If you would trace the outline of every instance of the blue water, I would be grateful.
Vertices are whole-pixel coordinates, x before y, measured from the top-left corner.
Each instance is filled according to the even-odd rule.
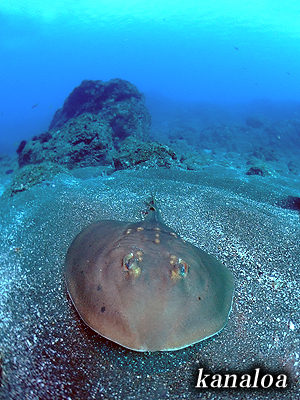
[[[289,105],[300,101],[300,0],[213,0],[209,1],[193,0],[133,0],[63,1],[15,0],[11,2],[0,0],[0,138],[1,152],[15,152],[14,143],[46,130],[56,109],[60,107],[67,96],[84,79],[99,79],[105,81],[116,77],[128,80],[136,85],[147,97],[156,96],[172,101],[194,102],[206,102],[228,106],[256,101],[260,104],[276,103]]]

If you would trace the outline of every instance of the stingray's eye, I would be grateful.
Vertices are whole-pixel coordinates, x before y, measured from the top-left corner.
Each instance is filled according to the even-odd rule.
[[[132,278],[137,278],[140,274],[141,273],[141,269],[139,266],[139,262],[143,259],[138,255],[137,254],[138,258],[134,257],[133,253],[130,253],[124,257],[123,260],[123,266],[124,270],[129,272],[130,276],[134,277]]]
[[[188,266],[186,262],[184,260],[180,259],[178,261],[178,268],[181,276],[184,277],[187,275],[188,270]]]
[[[173,257],[172,261],[173,269],[172,267],[171,277],[174,281],[175,280],[186,277],[188,272],[188,265],[185,261],[180,258],[176,259],[176,261]]]
[[[130,253],[124,257],[123,260],[123,267],[128,270],[131,268],[134,263],[133,253]]]

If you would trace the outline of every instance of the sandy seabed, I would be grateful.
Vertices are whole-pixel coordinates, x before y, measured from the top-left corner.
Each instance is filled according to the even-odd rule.
[[[300,398],[300,225],[299,212],[279,208],[275,202],[290,195],[299,196],[299,178],[248,176],[236,170],[210,166],[199,172],[159,169],[142,169],[138,171],[120,171],[108,176],[85,173],[71,175],[59,174],[52,180],[33,187],[8,199],[0,198],[1,216],[0,247],[0,337],[1,375],[0,398],[17,400],[58,399],[146,399],[150,400],[173,399],[285,399],[296,400]],[[96,334],[81,321],[67,295],[63,276],[64,260],[68,248],[75,236],[89,223],[103,219],[139,221],[146,202],[153,190],[165,223],[186,240],[218,258],[232,271],[235,279],[235,291],[232,309],[227,326],[218,335],[182,350],[172,352],[140,353],[125,349]],[[195,389],[198,369],[203,367],[212,373],[245,373],[258,367],[269,373],[288,374],[288,387],[284,389]]]

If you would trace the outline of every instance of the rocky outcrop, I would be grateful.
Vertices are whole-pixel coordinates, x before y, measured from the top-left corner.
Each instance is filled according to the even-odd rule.
[[[27,142],[22,141],[17,149],[19,166],[24,166],[30,164],[37,164],[48,161],[58,164],[65,165],[69,168],[98,165],[105,165],[112,162],[114,154],[119,148],[124,139],[130,136],[142,141],[148,138],[151,120],[150,115],[144,103],[144,96],[132,83],[119,79],[114,79],[107,82],[86,80],[79,86],[75,88],[65,101],[63,107],[56,111],[48,131],[34,137]]]
[[[251,116],[245,119],[247,120],[245,121],[246,125],[251,127],[255,129],[260,128],[264,125],[264,124],[262,120],[259,116]]]
[[[118,79],[114,79],[107,82],[88,80],[84,80],[81,85],[75,88],[65,101],[63,107],[57,110],[49,127],[49,130],[58,129],[64,125],[69,120],[85,113],[90,113],[95,114],[108,122],[113,131],[113,136],[123,139],[129,136],[133,136],[142,139],[148,138],[151,120],[150,115],[144,104],[144,96],[136,87],[136,86],[125,80]]]
[[[168,168],[174,167],[178,165],[177,156],[173,149],[172,149],[166,145],[156,142],[143,142],[135,138],[130,137],[126,139],[113,160],[115,169],[120,170],[135,167],[152,167],[156,166]]]
[[[52,162],[44,162],[37,165],[28,165],[18,171],[14,176],[10,185],[4,193],[4,196],[9,197],[13,196],[18,193],[23,192],[38,184],[44,182],[45,185],[50,185],[50,181],[53,177],[59,173],[68,173],[69,171],[66,167],[51,163]]]
[[[45,161],[49,161],[58,164],[65,165],[71,169],[77,166],[84,166],[104,164],[109,163],[108,154],[113,148],[113,131],[109,124],[104,120],[90,113],[85,113],[75,118],[73,118],[66,122],[59,130],[47,132],[33,138],[26,144],[19,156],[19,164],[21,167],[29,164],[38,164]]]

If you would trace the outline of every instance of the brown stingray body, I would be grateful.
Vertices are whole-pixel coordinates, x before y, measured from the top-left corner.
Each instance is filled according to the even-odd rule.
[[[226,324],[231,307],[234,284],[232,275],[227,268],[213,257],[182,239],[162,222],[153,200],[148,215],[143,222],[133,223],[114,221],[100,221],[92,224],[79,233],[69,248],[66,258],[65,275],[69,294],[78,312],[87,325],[103,336],[129,349],[140,351],[177,350],[209,337],[220,331]]]

